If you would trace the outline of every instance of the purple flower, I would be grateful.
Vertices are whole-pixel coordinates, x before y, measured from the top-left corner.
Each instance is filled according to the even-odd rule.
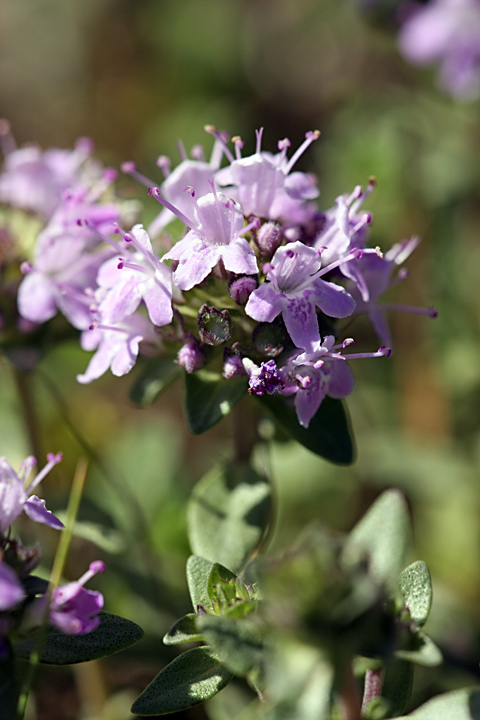
[[[187,333],[184,340],[184,343],[178,352],[177,358],[177,362],[179,365],[184,367],[187,373],[191,373],[200,369],[204,366],[206,359],[205,347],[194,337],[192,333]]]
[[[427,309],[389,303],[382,303],[378,302],[383,293],[396,285],[406,277],[409,271],[402,269],[393,278],[392,276],[397,267],[406,260],[417,246],[419,241],[417,237],[396,244],[384,255],[378,250],[365,250],[361,257],[348,264],[352,266],[353,276],[362,277],[362,285],[353,286],[349,289],[356,302],[355,314],[367,313],[377,335],[382,343],[390,347],[392,343],[390,332],[385,316],[385,310],[396,310],[416,313],[436,317],[436,311],[432,308]]]
[[[217,193],[214,188],[212,193],[195,200],[195,194],[191,188],[188,189],[195,211],[196,227],[192,227],[192,223],[159,195],[158,189],[153,188],[151,193],[157,200],[173,210],[191,229],[163,258],[180,261],[173,275],[174,284],[182,290],[188,290],[203,281],[221,260],[226,270],[236,274],[255,275],[258,271],[255,255],[246,239],[241,237],[252,228],[259,226],[256,220],[244,227],[244,218],[242,210],[237,203],[222,193]]]
[[[234,138],[236,156],[235,159],[225,145],[225,153],[232,163],[228,166],[215,174],[215,182],[222,187],[228,188],[228,192],[240,203],[246,216],[253,215],[271,220],[281,219],[286,222],[290,221],[296,224],[306,220],[304,208],[305,201],[314,199],[319,195],[315,176],[297,172],[290,172],[298,159],[310,144],[321,134],[317,131],[307,133],[305,141],[289,160],[286,154],[290,144],[288,138],[278,142],[279,153],[275,155],[261,150],[262,128],[257,134],[257,144],[256,151],[253,155],[243,158],[240,153],[244,143],[238,138]]]
[[[266,280],[250,296],[245,308],[247,315],[260,322],[272,322],[281,312],[290,337],[298,348],[311,349],[320,339],[316,307],[320,308],[326,315],[339,318],[351,315],[355,307],[355,301],[341,286],[321,280],[321,276],[330,270],[332,266],[328,266],[321,271],[320,253],[298,241],[277,250],[270,264],[263,268],[267,271]]]
[[[89,351],[96,350],[85,372],[77,376],[78,383],[87,384],[100,377],[110,368],[114,376],[122,376],[126,374],[132,369],[136,362],[140,347],[140,343],[144,342],[154,346],[160,346],[161,342],[152,324],[148,318],[138,313],[134,313],[115,325],[105,325],[96,321],[90,328],[82,333],[81,342],[82,348]]]
[[[63,524],[46,508],[45,501],[34,495],[29,497],[31,493],[50,471],[53,467],[61,461],[62,456],[60,452],[56,455],[52,454],[47,455],[47,464],[35,477],[25,489],[25,478],[36,463],[35,457],[29,456],[22,462],[18,475],[12,468],[5,457],[0,457],[0,534],[4,534],[11,524],[24,512],[34,521],[48,525],[53,528],[58,529],[63,528]]]
[[[0,560],[0,611],[8,610],[19,604],[25,596],[25,591],[14,570],[4,562]]]
[[[219,168],[223,156],[226,137],[222,134],[215,141],[209,162],[205,160],[203,148],[197,145],[192,150],[192,159],[188,158],[182,143],[177,143],[182,162],[171,172],[169,158],[162,156],[158,157],[156,165],[163,171],[165,179],[160,188],[160,195],[192,222],[195,223],[195,216],[194,207],[185,193],[185,188],[190,187],[195,188],[196,195],[200,197],[211,192],[211,186],[215,173]],[[154,238],[170,222],[175,218],[175,213],[165,207],[149,227],[149,234]],[[156,184],[142,174],[138,172],[134,163],[128,162],[122,165],[122,170],[149,188]]]
[[[136,225],[124,237],[128,244],[127,251],[122,258],[111,258],[100,267],[97,277],[98,286],[108,291],[98,306],[103,323],[114,324],[135,312],[142,300],[145,302],[150,319],[155,326],[169,325],[173,318],[172,301],[172,271],[154,254],[148,234],[141,225]]]
[[[285,388],[283,395],[295,393],[295,406],[299,422],[302,426],[307,428],[311,420],[318,410],[324,398],[328,395],[333,398],[343,398],[349,395],[354,389],[355,381],[346,360],[360,358],[389,356],[390,352],[388,348],[381,348],[375,353],[361,353],[342,355],[341,350],[354,342],[350,339],[336,346],[334,336],[328,336],[322,341],[317,342],[311,352],[297,353],[282,369]]]
[[[51,600],[49,618],[51,623],[67,634],[83,634],[91,632],[99,625],[100,621],[98,614],[102,609],[104,604],[104,599],[101,592],[86,590],[83,586],[96,574],[105,570],[104,562],[100,561],[90,563],[89,570],[78,580],[54,589]]]
[[[4,170],[0,177],[0,202],[38,213],[46,218],[50,218],[62,200],[62,191],[79,184],[80,169],[92,151],[92,143],[85,138],[78,140],[73,151],[54,148],[43,152],[36,145],[17,149],[8,124],[4,121],[0,121],[0,138],[5,156]]]
[[[262,396],[266,393],[271,395],[283,388],[284,384],[278,372],[276,364],[273,359],[266,362],[262,362],[259,368],[250,360],[244,357],[243,364],[249,376],[249,394]]]
[[[422,65],[440,62],[440,85],[451,95],[466,99],[473,99],[480,96],[480,0],[432,0],[428,4],[419,6],[406,20],[401,30],[399,38],[400,50],[408,60],[416,64]]]

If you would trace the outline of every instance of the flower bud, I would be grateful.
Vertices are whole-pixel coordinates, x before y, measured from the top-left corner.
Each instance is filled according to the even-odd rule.
[[[204,348],[198,340],[194,337],[192,333],[188,333],[185,337],[185,344],[179,349],[177,357],[177,363],[185,368],[187,373],[192,373],[200,369],[204,366],[206,356]]]
[[[271,258],[281,243],[283,238],[282,228],[274,222],[265,222],[256,233],[255,239],[258,246],[264,259]]]
[[[214,307],[210,307],[205,304],[200,309],[197,316],[197,324],[201,342],[213,346],[217,346],[229,341],[231,337],[231,319],[227,310],[219,310]]]
[[[233,274],[229,284],[229,289],[230,295],[235,302],[237,304],[242,306],[246,304],[250,295],[258,286],[258,276],[242,275],[238,276]]]
[[[236,376],[242,376],[246,374],[241,355],[239,352],[232,348],[225,348],[224,353],[223,377],[230,379]]]

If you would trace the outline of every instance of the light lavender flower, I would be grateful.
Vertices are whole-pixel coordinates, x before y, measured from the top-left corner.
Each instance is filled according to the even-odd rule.
[[[90,328],[82,333],[81,344],[83,349],[88,351],[97,350],[90,361],[85,373],[77,375],[77,381],[85,385],[100,377],[110,368],[114,376],[122,376],[128,373],[135,365],[140,348],[140,343],[161,347],[161,342],[149,318],[136,312],[114,325],[105,325],[97,321],[92,324]]]
[[[45,507],[45,501],[31,494],[52,468],[62,460],[62,453],[47,455],[47,464],[34,478],[29,485],[25,487],[26,478],[29,473],[36,463],[36,459],[30,455],[21,464],[18,475],[4,457],[0,457],[0,534],[4,534],[11,524],[24,512],[33,520],[56,529],[61,529],[64,525]]]
[[[172,210],[191,230],[164,255],[163,259],[178,260],[178,265],[173,274],[173,280],[176,286],[182,290],[189,290],[203,281],[221,260],[226,271],[237,274],[254,275],[258,270],[255,254],[246,239],[241,237],[252,228],[258,226],[259,222],[255,220],[245,226],[242,208],[234,201],[222,193],[218,193],[212,184],[212,192],[196,200],[193,188],[187,188],[195,209],[196,225],[170,204],[166,199],[162,198],[157,188],[151,188],[151,195],[161,203]]]
[[[288,138],[278,142],[279,153],[273,154],[261,150],[263,128],[256,132],[257,138],[256,151],[253,155],[243,158],[241,154],[243,143],[240,138],[234,138],[235,158],[226,145],[224,150],[231,164],[215,174],[215,182],[231,194],[242,206],[245,216],[253,215],[266,219],[297,223],[305,222],[309,216],[310,208],[306,208],[306,201],[314,199],[319,195],[315,176],[291,171],[297,161],[310,144],[320,137],[319,131],[307,132],[305,141],[288,160],[286,153],[291,144]],[[207,126],[207,130],[219,137],[214,127]]]
[[[295,354],[282,369],[284,384],[283,394],[289,395],[295,393],[295,406],[299,422],[302,426],[307,428],[311,420],[318,410],[326,395],[337,399],[347,397],[354,389],[355,381],[346,360],[374,357],[385,357],[390,355],[390,350],[384,346],[374,353],[353,353],[346,355],[342,355],[341,351],[353,343],[353,339],[348,339],[342,343],[336,345],[334,336],[326,336],[323,342],[319,341],[315,343],[311,351]]]
[[[404,56],[413,63],[420,65],[440,63],[439,81],[442,88],[453,96],[465,99],[474,99],[480,96],[480,0],[432,0],[426,5],[419,6],[405,21],[399,35],[399,47]]]
[[[173,318],[172,301],[172,274],[170,269],[154,254],[149,236],[141,224],[134,226],[130,232],[123,236],[129,245],[124,249],[131,251],[124,254],[122,258],[115,257],[108,260],[100,267],[97,277],[98,287],[108,290],[99,305],[99,312],[103,323],[114,324],[119,322],[136,311],[141,301],[144,300],[151,322],[158,327],[169,324]]]
[[[355,307],[355,301],[341,286],[322,280],[321,276],[330,271],[336,264],[321,269],[320,253],[298,241],[277,249],[271,262],[264,267],[267,280],[252,292],[245,307],[245,313],[258,322],[271,322],[281,313],[291,339],[297,347],[311,350],[320,339],[318,322],[316,311],[317,307],[328,316],[339,318],[351,315]],[[357,257],[355,252],[350,258]]]

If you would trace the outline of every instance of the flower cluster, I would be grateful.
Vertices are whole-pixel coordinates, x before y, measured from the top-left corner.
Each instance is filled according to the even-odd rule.
[[[408,14],[402,26],[399,38],[400,50],[408,60],[419,65],[439,63],[439,83],[446,92],[453,96],[466,99],[472,99],[480,97],[480,0],[431,0],[426,4],[406,8]]]
[[[221,364],[223,377],[248,376],[250,394],[293,394],[299,421],[306,428],[326,394],[339,399],[353,390],[353,379],[346,362],[350,358],[388,356],[391,342],[384,311],[401,308],[380,303],[381,295],[407,274],[396,270],[417,244],[416,238],[397,244],[385,254],[367,246],[371,216],[361,208],[374,187],[374,181],[338,197],[333,207],[322,212],[317,201],[319,193],[315,176],[295,170],[296,163],[307,148],[320,137],[318,131],[306,133],[304,142],[289,156],[290,140],[280,140],[276,154],[262,150],[262,129],[256,133],[256,149],[252,155],[242,156],[244,142],[207,126],[206,131],[215,137],[211,159],[207,162],[200,147],[195,147],[190,159],[182,149],[182,162],[172,171],[166,157],[156,161],[166,177],[159,187],[139,172],[133,162],[123,163],[122,170],[149,188],[148,195],[163,207],[148,229],[139,224],[123,229],[119,203],[105,201],[105,185],[112,180],[113,171],[106,171],[85,189],[85,184],[64,190],[51,218],[38,236],[32,261],[24,266],[25,277],[17,294],[20,314],[30,322],[44,322],[59,310],[82,332],[82,348],[95,352],[79,382],[88,383],[104,374],[109,367],[117,377],[131,371],[140,352],[171,356],[191,374],[207,364],[214,370]],[[341,339],[340,321],[362,313],[368,314],[383,346],[378,351],[364,354],[343,354],[352,339]],[[187,227],[183,238],[175,240],[168,226],[177,218]],[[433,316],[433,310],[412,309]]]
[[[48,592],[48,583],[31,574],[41,560],[41,554],[39,546],[29,549],[11,535],[11,525],[23,512],[32,520],[56,529],[63,529],[63,524],[46,506],[45,501],[32,493],[53,467],[61,461],[62,454],[48,454],[46,465],[29,481],[36,459],[30,456],[23,461],[17,473],[4,457],[0,457],[0,658],[8,654],[8,640],[14,633],[22,634],[40,625],[48,618],[50,623],[66,633],[77,634],[89,632],[99,624],[98,612],[103,608],[103,597],[100,592],[86,590],[83,586],[96,572],[103,572],[104,568],[102,561],[92,563],[88,572],[77,581],[54,589],[49,599]]]

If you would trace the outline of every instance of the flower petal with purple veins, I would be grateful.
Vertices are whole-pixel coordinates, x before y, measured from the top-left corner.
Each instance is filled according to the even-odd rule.
[[[308,349],[312,348],[314,343],[320,340],[318,321],[314,304],[310,298],[314,299],[314,294],[306,290],[302,296],[284,301],[283,312],[283,318],[288,332],[292,340],[297,347]]]
[[[246,315],[259,322],[272,322],[283,309],[283,299],[282,295],[278,293],[273,284],[269,282],[264,282],[255,290],[250,295],[245,308]]]
[[[356,304],[353,298],[344,288],[337,284],[325,281],[318,278],[313,283],[314,292],[313,297],[316,305],[328,316],[338,318],[348,317],[354,312]]]

